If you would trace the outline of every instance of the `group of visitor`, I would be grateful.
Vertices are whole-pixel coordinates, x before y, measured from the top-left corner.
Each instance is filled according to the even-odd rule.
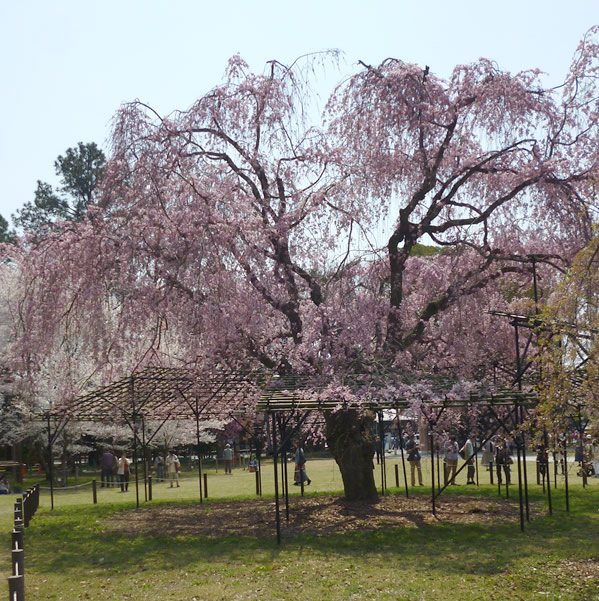
[[[164,482],[168,476],[170,487],[173,488],[176,484],[176,487],[180,487],[179,476],[181,464],[177,455],[171,450],[169,450],[166,457],[159,455],[155,458],[156,478],[156,482]]]
[[[443,447],[444,455],[444,485],[455,485],[455,478],[460,457],[464,460],[467,470],[467,485],[475,485],[475,449],[472,441],[468,436],[462,446],[458,444],[456,436],[452,435]],[[507,483],[511,484],[511,465],[513,461],[508,442],[504,437],[499,436],[492,440],[486,441],[482,447],[482,465],[492,470],[496,465],[498,481],[502,483],[504,475]],[[423,486],[420,445],[415,439],[414,435],[410,434],[404,447],[407,453],[407,460],[410,466],[411,480],[411,485],[415,487],[417,473],[419,486]]]
[[[101,487],[112,488],[110,487],[120,486],[121,492],[128,492],[130,476],[131,462],[127,457],[124,451],[119,459],[110,450],[106,450],[103,454],[100,462],[101,472]],[[156,458],[155,462],[156,470],[156,481],[161,482],[168,476],[171,487],[180,486],[179,482],[180,460],[174,452],[169,450],[166,459],[160,456]]]
[[[109,450],[105,450],[102,456],[100,464],[101,470],[101,488],[105,487],[110,488],[116,486],[120,486],[121,492],[128,492],[130,466],[130,462],[124,451],[119,458]]]
[[[468,436],[463,445],[459,446],[456,436],[452,435],[444,445],[444,485],[455,485],[455,478],[460,457],[464,460],[467,468],[467,485],[475,485],[475,451],[473,442]],[[481,465],[489,470],[496,470],[498,483],[511,484],[511,466],[513,462],[509,440],[505,437],[499,435],[484,442],[480,450],[482,452]],[[112,487],[117,478],[122,492],[128,492],[130,463],[124,452],[118,460],[108,449],[101,457],[101,487]],[[159,456],[155,458],[156,481],[161,482],[169,479],[171,488],[180,486],[179,480],[180,464],[179,457],[170,449],[166,457]],[[423,486],[420,445],[413,434],[409,434],[404,445],[410,467],[411,485],[415,487],[417,475],[419,486]],[[294,474],[294,485],[311,484],[305,468],[306,460],[304,451],[300,443],[296,442],[293,447],[295,469]],[[595,476],[599,476],[599,449],[596,441],[588,440],[584,450],[586,461],[592,462]],[[225,474],[232,474],[234,452],[229,443],[224,446],[223,455]],[[0,494],[7,494],[11,491],[5,477],[0,480]],[[259,469],[257,460],[251,455],[248,465],[249,472],[254,472]],[[539,465],[544,470],[547,462],[541,458]]]
[[[474,448],[471,441],[468,437],[461,449],[458,444],[455,436],[451,436],[444,446],[444,481],[445,485],[455,485],[455,477],[460,456],[464,457],[467,467],[467,485],[475,484],[474,477],[475,472],[474,461]],[[411,485],[415,487],[415,477],[417,472],[418,478],[419,486],[423,486],[420,445],[416,442],[413,434],[410,434],[405,446],[411,474]]]
[[[176,487],[180,487],[179,478],[180,466],[181,468],[179,457],[171,450],[169,450],[165,462],[167,475],[170,483],[170,487],[173,488],[176,483]]]
[[[507,485],[511,484],[511,466],[513,463],[511,446],[509,440],[504,436],[499,435],[490,440],[485,441],[482,447],[481,465],[489,471],[496,469],[498,483],[502,485],[504,478]]]
[[[445,486],[450,485],[455,485],[455,477],[458,467],[458,460],[460,457],[460,452],[465,460],[468,467],[468,484],[474,484],[473,446],[468,438],[461,449],[455,436],[450,436],[449,440],[444,444],[445,457],[443,461],[443,470]],[[468,452],[464,451],[468,446]]]

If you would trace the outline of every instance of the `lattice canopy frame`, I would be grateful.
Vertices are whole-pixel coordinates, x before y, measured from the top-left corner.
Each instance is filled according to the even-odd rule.
[[[271,446],[276,468],[278,454],[284,455],[287,439],[295,435],[310,413],[345,409],[368,410],[381,415],[386,411],[400,412],[411,407],[411,402],[408,398],[376,399],[376,382],[370,389],[375,392],[369,401],[341,401],[327,396],[328,379],[296,376],[279,377],[264,371],[234,371],[216,370],[208,374],[186,369],[158,367],[148,367],[139,372],[64,403],[39,415],[48,422],[48,452],[52,458],[52,445],[69,420],[97,422],[123,422],[129,425],[133,434],[137,505],[139,505],[139,493],[136,455],[138,442],[144,448],[148,441],[139,438],[139,420],[159,420],[163,424],[170,420],[195,420],[197,428],[197,441],[199,446],[200,420],[227,417],[238,421],[242,417],[261,421],[263,426],[268,425],[268,417],[272,417]],[[516,430],[521,422],[522,411],[534,407],[537,402],[536,393],[503,391],[489,394],[483,392],[458,399],[443,397],[442,393],[433,398],[420,400],[429,413],[426,417],[432,429],[433,423],[445,410],[476,406],[487,408],[505,431]],[[345,378],[345,386],[361,388],[368,379],[367,375],[355,374]],[[511,419],[507,421],[498,418],[495,408],[507,407]],[[279,424],[281,439],[277,444],[275,416],[280,418]],[[202,467],[198,461],[200,496],[202,502]],[[280,540],[278,508],[277,501],[277,536]],[[250,434],[265,436],[265,431],[261,429]],[[435,486],[433,482],[433,508],[434,512]],[[386,483],[383,475],[382,488],[384,494]],[[144,483],[146,466],[144,461]]]

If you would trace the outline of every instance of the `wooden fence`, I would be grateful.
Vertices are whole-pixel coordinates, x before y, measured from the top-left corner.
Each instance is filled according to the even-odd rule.
[[[12,576],[8,576],[9,594],[9,601],[25,601],[24,570],[24,531],[29,525],[39,506],[39,496],[40,490],[39,483],[25,492],[22,497],[17,499],[14,506],[14,523],[11,538]]]

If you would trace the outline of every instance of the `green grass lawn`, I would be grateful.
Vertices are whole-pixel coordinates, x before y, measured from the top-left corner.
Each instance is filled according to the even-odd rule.
[[[584,490],[575,476],[571,483],[571,513],[565,513],[563,477],[552,491],[553,517],[546,514],[546,497],[534,482],[534,466],[529,466],[530,493],[538,515],[521,534],[517,517],[513,523],[492,525],[440,523],[408,528],[384,528],[379,531],[329,535],[284,536],[280,547],[273,536],[266,539],[246,536],[205,539],[170,535],[148,537],[110,532],[104,521],[116,512],[135,511],[135,484],[126,495],[111,489],[98,489],[98,505],[92,505],[90,485],[56,493],[55,510],[50,512],[47,492],[43,491],[41,507],[26,533],[26,601],[53,599],[76,600],[276,600],[280,599],[339,600],[353,599],[400,600],[540,600],[591,601],[599,598],[599,488],[597,478]],[[217,503],[219,498],[256,496],[254,475],[237,469],[232,476],[208,471],[209,503]],[[180,488],[171,489],[164,483],[153,486],[153,504],[198,503],[198,475],[190,474],[184,477]],[[331,459],[309,461],[310,495],[342,489],[339,473]],[[9,572],[9,542],[14,496],[0,498],[0,531],[4,536],[6,552],[0,554],[0,565],[5,578]],[[464,494],[496,497],[496,487],[488,486],[488,475],[480,472],[481,487],[454,486],[451,491],[456,504]],[[272,497],[272,466],[264,466],[263,495]],[[396,488],[392,461],[388,466],[388,484],[395,495],[403,492]],[[430,484],[411,493],[430,496]],[[511,501],[517,503],[517,486],[513,486]],[[144,488],[140,486],[140,502],[144,505]],[[431,480],[425,464],[425,482]]]

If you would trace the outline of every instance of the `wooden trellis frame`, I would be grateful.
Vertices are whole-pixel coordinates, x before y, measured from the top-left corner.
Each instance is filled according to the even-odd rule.
[[[153,437],[168,420],[195,420],[198,451],[200,444],[200,419],[225,415],[252,414],[255,403],[248,401],[248,394],[259,394],[270,376],[264,372],[218,371],[208,375],[187,369],[156,367],[148,367],[143,370],[77,398],[65,402],[36,416],[47,422],[51,502],[52,509],[54,503],[52,446],[70,420],[94,422],[121,422],[129,426],[133,434],[136,493],[136,504],[139,508],[139,480],[137,456],[138,442],[144,450],[152,439],[146,441],[143,421],[154,420],[161,422]],[[201,460],[197,462],[201,503],[203,497]],[[144,487],[146,480],[146,465],[144,452]],[[139,431],[140,419],[142,423],[140,440]]]
[[[310,413],[346,409],[370,410],[376,413],[406,410],[411,404],[407,398],[400,398],[351,403],[323,397],[328,380],[305,377],[277,377],[262,371],[216,371],[211,374],[202,374],[186,369],[150,367],[42,413],[48,425],[48,451],[52,470],[52,445],[69,420],[99,422],[109,420],[120,420],[129,425],[133,434],[137,507],[139,503],[137,452],[138,441],[144,448],[150,441],[139,438],[138,419],[155,419],[166,423],[168,419],[196,420],[198,448],[200,419],[224,415],[262,417],[265,424],[271,424],[271,448],[274,458],[277,536],[280,542],[280,518],[277,458],[286,452],[286,444],[295,435]],[[536,406],[535,393],[503,391],[492,394],[472,394],[462,399],[423,399],[423,404],[439,418],[445,410],[478,406],[487,408],[496,415],[494,409],[500,407],[515,408],[516,415],[522,409]],[[358,374],[348,376],[347,381],[350,385],[362,382],[369,376]],[[508,424],[497,418],[500,426],[508,433],[518,426],[518,421]],[[202,462],[198,462],[200,497],[202,502]],[[288,511],[288,495],[286,472],[282,472],[284,479],[284,494]],[[436,499],[433,464],[433,493],[432,503],[434,512]],[[431,455],[434,463],[434,444],[431,439]],[[277,427],[281,432],[281,441],[277,444]],[[382,490],[384,495],[386,484],[382,475]],[[52,473],[50,474],[52,502],[53,507]],[[432,435],[434,425],[428,417]],[[523,529],[523,513],[521,509],[521,521]]]

